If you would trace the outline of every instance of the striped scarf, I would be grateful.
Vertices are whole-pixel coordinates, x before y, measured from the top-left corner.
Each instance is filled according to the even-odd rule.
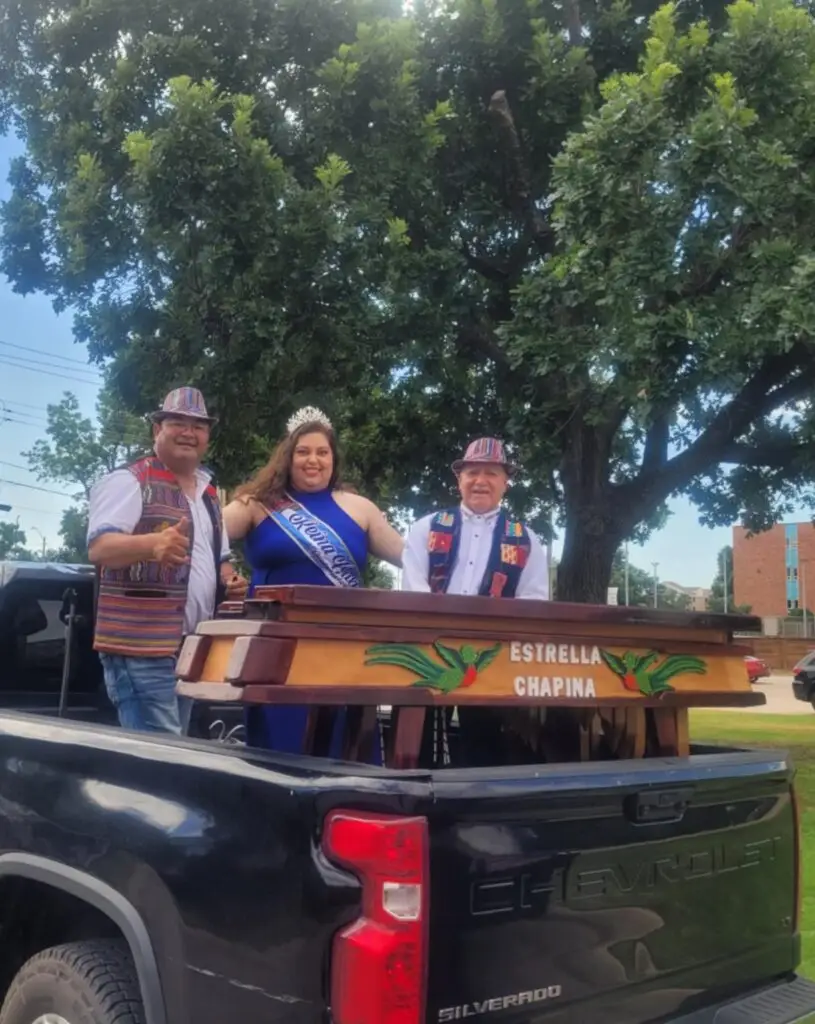
[[[500,512],[495,523],[487,569],[478,591],[479,595],[510,598],[515,596],[522,572],[527,563],[532,545],[527,530],[521,521],[511,520],[504,512]],[[429,571],[429,584],[433,593],[446,593],[458,556],[462,519],[460,508],[437,513],[432,518],[428,543]]]

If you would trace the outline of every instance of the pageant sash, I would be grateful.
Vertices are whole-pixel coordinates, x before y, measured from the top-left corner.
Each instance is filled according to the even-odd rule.
[[[362,582],[360,571],[346,544],[333,528],[307,510],[287,494],[285,498],[274,510],[267,509],[268,515],[323,573],[332,585],[339,587],[360,587]]]

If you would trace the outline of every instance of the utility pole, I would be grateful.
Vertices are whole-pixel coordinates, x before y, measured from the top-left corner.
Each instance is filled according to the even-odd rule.
[[[723,590],[723,607],[724,613],[727,613],[729,609],[728,592],[728,577],[727,554],[727,549],[724,549],[722,553]]]
[[[653,607],[658,609],[658,571],[657,573],[659,562],[652,562],[654,582],[653,583]]]
[[[807,599],[806,592],[806,564],[802,562],[800,566],[801,586],[801,604],[803,612],[803,633],[804,639],[808,637]]]
[[[628,606],[631,596],[629,592],[629,543],[630,542],[626,541],[626,603]]]
[[[42,541],[42,560],[45,561],[46,553],[46,539],[43,533],[36,527],[32,527],[32,531],[38,534]]]

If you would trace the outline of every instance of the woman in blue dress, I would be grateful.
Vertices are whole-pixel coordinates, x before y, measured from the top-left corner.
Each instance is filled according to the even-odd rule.
[[[378,508],[367,499],[342,487],[336,437],[329,419],[319,410],[309,406],[297,412],[287,423],[287,434],[264,467],[240,489],[224,510],[224,520],[230,541],[244,539],[244,554],[252,570],[250,593],[259,585],[314,585],[359,587],[369,554],[399,567],[404,541]],[[247,742],[252,746],[288,752],[301,751],[309,708],[301,706],[255,707],[247,713]],[[331,756],[340,756],[340,742],[344,709],[338,714],[331,745]]]

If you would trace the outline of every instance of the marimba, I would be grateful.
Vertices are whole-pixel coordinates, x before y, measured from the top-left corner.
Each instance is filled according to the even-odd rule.
[[[377,724],[377,708],[392,707],[385,763],[397,767],[416,767],[428,708],[482,706],[499,710],[506,727],[540,760],[564,760],[681,755],[689,753],[688,708],[695,706],[740,707],[765,703],[764,695],[751,690],[743,658],[748,651],[733,643],[734,632],[759,630],[759,620],[745,616],[355,589],[295,586],[258,588],[249,601],[222,605],[216,619],[202,623],[185,641],[178,663],[178,693],[192,698],[266,705],[300,704],[311,708],[303,752],[323,753],[336,707],[348,707],[342,752],[350,761],[368,758]]]

